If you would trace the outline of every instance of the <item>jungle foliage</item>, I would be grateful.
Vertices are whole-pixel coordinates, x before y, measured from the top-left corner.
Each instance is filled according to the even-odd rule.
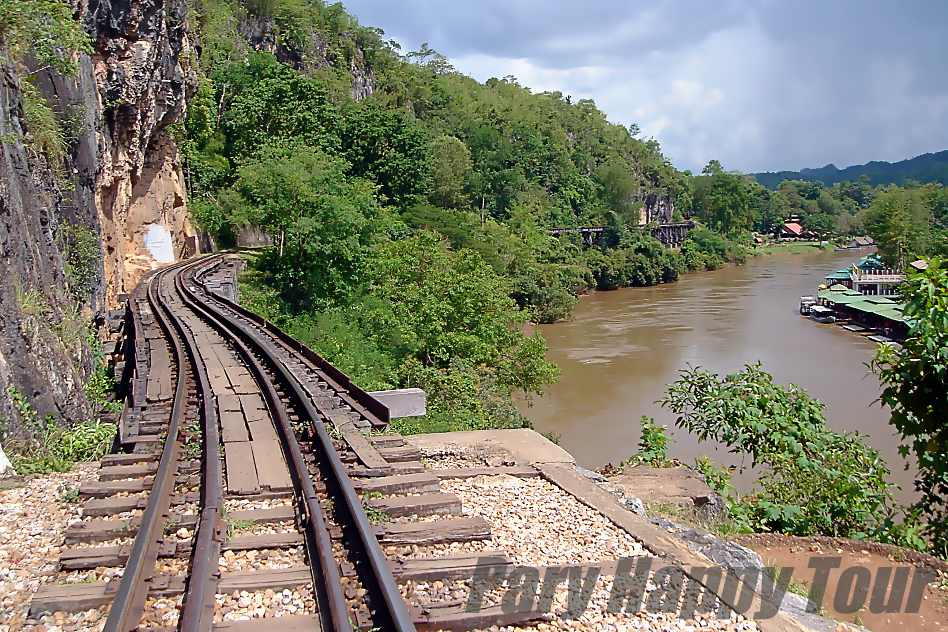
[[[887,481],[889,471],[876,450],[867,446],[857,433],[836,433],[827,425],[823,412],[823,404],[798,387],[775,384],[772,377],[758,364],[747,364],[743,370],[723,377],[699,367],[682,369],[680,378],[669,385],[661,405],[677,415],[676,425],[691,432],[700,439],[720,442],[735,452],[750,456],[752,466],[761,466],[762,473],[753,492],[744,496],[728,498],[733,521],[750,531],[772,531],[797,535],[824,535],[854,537],[874,535],[889,528],[892,502]],[[721,488],[728,482],[715,474]]]
[[[231,245],[246,226],[261,228],[272,240],[244,277],[245,300],[332,360],[368,389],[419,385],[429,392],[429,416],[406,426],[407,430],[524,425],[512,402],[513,393],[536,393],[556,378],[556,368],[545,360],[543,338],[522,333],[527,322],[550,322],[569,316],[579,294],[588,290],[669,282],[688,269],[717,267],[732,256],[728,248],[700,234],[690,242],[691,262],[635,227],[647,196],[687,209],[692,196],[689,176],[673,168],[655,141],[638,139],[638,128],[611,124],[592,102],[554,93],[534,94],[511,77],[479,83],[456,72],[443,56],[427,47],[405,54],[378,30],[362,27],[339,6],[308,0],[274,0],[245,3],[228,0],[200,0],[189,17],[200,33],[199,84],[179,133],[194,218],[222,245]],[[263,18],[273,29],[276,53],[253,51],[239,25]],[[610,225],[608,238],[591,247],[577,238],[550,236],[551,226]]]
[[[948,555],[948,426],[944,423],[948,415],[948,292],[948,274],[943,260],[934,258],[925,271],[910,274],[908,280],[901,288],[901,298],[905,303],[904,314],[910,330],[900,350],[888,345],[881,345],[873,363],[883,386],[881,401],[891,410],[891,422],[904,442],[899,451],[905,456],[914,455],[919,471],[915,486],[920,498],[914,509],[916,514],[925,518],[924,533],[934,550],[942,556]]]

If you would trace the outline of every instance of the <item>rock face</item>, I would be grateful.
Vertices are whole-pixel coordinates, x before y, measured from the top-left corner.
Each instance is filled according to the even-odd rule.
[[[254,50],[272,53],[280,61],[302,72],[310,72],[342,64],[346,61],[338,52],[332,50],[330,43],[317,29],[308,32],[306,41],[295,45],[287,45],[278,34],[273,18],[254,15],[248,12],[241,15],[237,30],[247,46]],[[375,75],[367,63],[362,49],[354,48],[348,61],[348,71],[351,81],[350,95],[355,101],[360,101],[372,95],[375,90]]]
[[[30,130],[24,111],[21,78],[11,65],[0,68],[0,294],[0,423],[0,434],[19,434],[47,414],[73,421],[90,414],[82,389],[93,366],[84,326],[119,302],[120,295],[133,289],[143,273],[171,255],[174,259],[195,253],[198,241],[188,218],[179,156],[168,127],[182,118],[193,74],[190,70],[192,53],[186,26],[184,0],[87,0],[79,7],[80,20],[93,41],[93,55],[80,57],[77,75],[67,78],[46,69],[35,73],[31,79],[56,112],[69,142],[63,159],[51,159],[33,146],[36,130]],[[96,274],[90,285],[77,288],[65,272],[68,236],[78,229],[99,238],[100,255],[85,253]]]
[[[168,126],[183,117],[189,89],[195,81],[190,66],[192,54],[185,22],[186,4],[181,0],[90,0],[84,20],[94,39],[96,52],[93,73],[98,90],[102,126],[97,133],[100,167],[96,175],[95,200],[102,232],[106,304],[115,305],[118,295],[134,289],[143,273],[161,259],[146,246],[145,237],[153,225],[162,226],[170,236],[175,258],[189,256],[197,251],[198,241],[187,215],[185,188],[177,148],[168,133]]]

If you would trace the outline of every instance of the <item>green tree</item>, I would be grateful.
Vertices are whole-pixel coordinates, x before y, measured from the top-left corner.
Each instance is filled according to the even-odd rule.
[[[753,223],[753,214],[749,189],[744,177],[738,174],[723,172],[701,178],[707,183],[697,189],[695,203],[699,215],[713,229],[725,234],[737,231],[749,230]]]
[[[239,168],[236,189],[224,199],[232,221],[237,224],[248,223],[263,227],[273,238],[276,244],[262,255],[260,266],[266,270],[286,301],[296,309],[318,306],[329,306],[347,300],[354,290],[361,264],[383,224],[381,212],[375,200],[373,186],[364,180],[345,176],[346,164],[338,158],[331,158],[313,147],[287,148],[262,148],[257,159]]]
[[[881,401],[891,410],[891,422],[904,442],[899,450],[904,455],[913,454],[917,460],[919,473],[914,484],[921,497],[916,507],[928,520],[927,533],[935,550],[941,554],[948,550],[948,412],[948,271],[943,260],[934,258],[924,272],[912,273],[900,289],[905,304],[904,315],[910,329],[901,349],[881,344],[873,362],[883,387]]]
[[[887,480],[889,472],[877,451],[865,445],[856,434],[839,434],[829,428],[823,414],[823,404],[798,387],[777,385],[759,363],[746,365],[742,371],[722,377],[701,368],[686,368],[679,379],[669,385],[661,405],[678,415],[675,423],[703,440],[718,441],[737,452],[750,454],[753,466],[764,466],[756,491],[743,499],[757,528],[799,535],[819,534],[850,537],[881,528],[890,503]]]
[[[250,159],[259,148],[266,146],[301,144],[317,148],[331,154],[339,151],[340,145],[339,131],[342,121],[338,110],[330,100],[326,87],[320,82],[300,74],[268,53],[251,53],[244,63],[232,63],[221,69],[214,78],[218,93],[215,99],[226,107],[222,117],[222,127],[226,133],[228,157],[236,163]]]
[[[417,201],[427,191],[430,172],[429,144],[424,129],[402,111],[386,109],[377,101],[373,100],[348,107],[345,115],[342,131],[344,155],[351,165],[350,174],[376,181],[385,200],[403,208]]]
[[[432,203],[445,208],[462,208],[469,204],[465,189],[472,170],[470,152],[465,144],[454,136],[442,135],[431,142],[431,188],[428,195]]]
[[[471,250],[452,251],[433,233],[421,232],[410,238],[382,244],[366,264],[371,301],[367,312],[368,330],[387,347],[396,349],[398,357],[413,357],[424,365],[446,369],[455,359],[494,369],[501,385],[530,393],[536,393],[555,379],[556,368],[544,359],[545,344],[539,334],[529,337],[522,335],[521,329],[529,317],[510,297],[510,285]]]
[[[875,198],[864,216],[864,223],[867,230],[876,242],[880,253],[889,264],[902,269],[910,262],[929,253],[932,245],[932,235],[931,231],[933,219],[930,199],[922,188],[907,188],[891,186],[881,191]]]

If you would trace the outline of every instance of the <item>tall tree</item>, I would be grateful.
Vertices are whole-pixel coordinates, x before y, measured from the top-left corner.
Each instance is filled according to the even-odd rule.
[[[432,203],[445,208],[460,208],[468,205],[468,200],[465,190],[472,168],[470,152],[466,145],[456,137],[442,134],[431,143],[431,186],[428,196]]]
[[[904,314],[909,325],[909,334],[900,350],[888,345],[881,345],[873,364],[884,387],[881,400],[891,410],[891,423],[899,433],[904,443],[900,450],[903,455],[913,454],[917,460],[919,472],[915,485],[921,497],[917,507],[928,519],[928,534],[935,549],[943,554],[948,548],[948,421],[948,272],[943,261],[937,258],[930,261],[926,271],[911,274],[900,290],[905,303]]]
[[[929,253],[931,247],[932,237],[931,227],[933,219],[930,200],[923,189],[890,186],[878,194],[865,214],[864,222],[867,229],[878,245],[879,252],[888,263],[899,268],[904,268],[910,262]]]

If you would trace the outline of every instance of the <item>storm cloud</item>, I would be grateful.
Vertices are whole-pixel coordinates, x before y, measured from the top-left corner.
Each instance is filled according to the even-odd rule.
[[[638,123],[644,135],[659,139],[667,156],[679,167],[697,170],[714,157],[728,168],[752,171],[816,167],[831,162],[841,166],[875,160],[897,160],[948,147],[948,3],[937,1],[892,3],[861,1],[801,2],[769,1],[668,2],[493,0],[450,2],[435,0],[349,0],[345,5],[363,24],[382,28],[407,49],[417,49],[423,41],[448,57],[456,68],[480,80],[511,75],[535,91],[557,90],[577,98],[593,98],[614,123]]]

